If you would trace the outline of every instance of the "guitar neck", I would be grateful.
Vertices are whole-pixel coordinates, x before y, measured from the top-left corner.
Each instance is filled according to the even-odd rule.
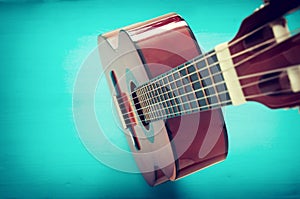
[[[232,103],[221,69],[220,64],[217,57],[216,52],[212,50],[193,59],[143,84],[135,90],[134,95],[138,100],[144,116],[147,121],[153,121],[170,118],[202,111],[213,109],[232,104]]]
[[[229,42],[218,45],[211,51],[201,55],[169,71],[156,77],[136,88],[133,94],[138,102],[140,111],[143,115],[146,121],[155,121],[218,108],[228,105],[239,105],[245,103],[246,100],[259,102],[271,108],[278,108],[299,106],[300,102],[300,58],[298,54],[300,46],[300,32],[292,36],[289,32],[284,19],[281,18],[264,25],[244,35]]]

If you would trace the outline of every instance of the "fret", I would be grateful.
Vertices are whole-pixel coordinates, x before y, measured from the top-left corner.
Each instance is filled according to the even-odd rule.
[[[196,70],[198,70],[197,65],[193,64],[187,69],[190,74],[191,74],[189,77],[193,90],[194,98],[191,103],[192,105],[192,109],[197,111],[196,107],[197,108],[200,108],[201,111],[202,107],[206,106],[207,104],[204,98],[203,88],[199,81],[201,80],[201,79],[200,75],[198,71],[196,73]]]
[[[174,111],[173,110],[171,106],[171,103],[170,103],[168,95],[166,94],[167,92],[167,88],[164,86],[162,90],[162,96],[164,97],[163,101],[164,100],[166,104],[166,109],[168,110],[169,114],[173,114]]]
[[[189,83],[186,89],[186,90],[189,94],[188,97],[190,101],[190,106],[192,110],[194,110],[199,107],[197,103],[197,98],[196,94],[193,89],[193,84],[194,82],[199,80],[198,76],[198,72],[196,72],[196,70],[195,65],[190,63],[190,66],[186,67],[188,68],[186,69],[189,74],[193,74],[191,75],[189,75]]]
[[[170,84],[172,92],[175,102],[178,107],[178,111],[181,112],[183,110],[183,106],[182,103],[178,102],[182,100],[180,98],[179,95],[180,95],[177,89],[177,87],[175,83],[173,82],[170,83]]]
[[[175,99],[171,91],[167,92],[169,98],[170,106],[173,107],[173,111],[174,109],[173,115],[175,116],[179,115],[179,111],[180,112],[177,106],[176,100]]]
[[[142,88],[138,89],[136,93],[138,97],[138,99],[140,103],[141,107],[145,107],[144,98],[143,88],[144,90],[143,86]],[[142,111],[147,121],[148,120],[149,120],[148,114],[146,114],[147,112],[148,111],[144,108],[142,108]]]
[[[219,107],[224,104],[230,104],[230,99],[218,61],[214,51],[210,52],[199,56],[193,60],[185,63],[173,69],[166,73],[158,76],[141,86],[146,89],[145,93],[145,103],[141,104],[149,108],[144,109],[150,120],[155,120],[168,118],[184,114],[187,114],[198,111],[203,111]]]
[[[169,115],[173,115],[177,112],[176,111],[175,107],[173,107],[172,103],[169,99],[168,97],[168,99],[166,98],[166,100],[169,112]],[[167,96],[165,93],[169,92],[168,91],[168,87],[170,90],[173,90],[171,84],[171,82],[174,82],[172,81],[168,81],[173,79],[170,79],[173,77],[169,77],[167,78],[166,79],[167,83],[164,88],[164,92],[165,96]]]
[[[198,69],[197,76],[198,80],[194,75],[193,80],[193,86],[196,91],[196,95],[198,99],[198,104],[200,108],[200,110],[208,110],[209,108],[208,104],[209,105],[210,104],[206,96],[206,94],[204,88],[207,85],[202,83],[201,79],[208,76],[209,74],[208,69],[206,69],[207,65],[205,59],[201,55],[198,59],[197,63],[195,64],[197,71]]]
[[[159,118],[160,116],[159,109],[157,107],[158,104],[155,92],[155,87],[154,89],[153,84],[149,83],[151,84],[149,86],[151,90],[150,92],[152,104],[149,106],[152,106],[153,112],[155,116],[155,118]]]
[[[175,82],[175,83],[177,87],[178,97],[180,100],[183,107],[183,111],[187,110],[188,108],[189,110],[189,107],[187,103],[186,103],[188,100],[186,94],[186,92],[183,85],[183,81],[184,80],[180,79]]]
[[[211,70],[211,65],[218,61],[215,55],[214,56],[210,56],[211,52],[210,54],[209,52],[205,59],[207,65],[208,71],[208,76],[204,78],[204,83],[203,83],[205,86],[206,87],[205,90],[206,95],[209,102],[210,107],[213,108],[217,106],[219,106],[220,102],[217,96],[216,90],[213,81],[213,76]]]
[[[141,90],[141,94],[142,92],[141,98],[142,106],[145,107],[146,107],[145,110],[146,114],[145,112],[145,115],[148,120],[150,120],[151,116],[149,113],[149,109],[147,101],[147,93],[148,95],[146,88],[147,87],[142,87]]]
[[[163,90],[162,88],[165,104],[166,102],[166,108],[168,111],[170,116],[171,115],[174,113],[174,109],[172,108],[170,103],[166,94],[167,90],[167,87],[166,87],[169,83],[167,79],[166,81],[168,82],[167,85],[164,85]]]
[[[151,105],[152,101],[151,96],[151,91],[150,93],[151,88],[150,90],[149,85],[146,85],[146,95],[147,97],[146,104],[148,108],[148,112],[150,116],[150,119],[155,118],[155,115],[153,111],[153,107]]]
[[[164,116],[165,115],[168,115],[170,113],[168,109],[168,106],[164,98],[163,99],[163,95],[164,91],[163,92],[164,85],[162,80],[159,80],[159,85],[160,83],[159,87],[158,92],[159,90],[159,98],[162,103],[163,108],[165,112]]]
[[[209,67],[209,69],[211,74],[213,74],[213,78],[212,79],[215,86],[214,89],[215,87],[216,94],[221,105],[223,101],[224,102],[227,104],[231,104],[230,99],[228,92],[225,92],[229,89],[227,89],[225,81],[219,64],[217,63],[218,61],[216,54],[213,54],[215,55],[209,57],[208,60],[208,62],[213,66]],[[213,64],[216,63],[218,64]]]
[[[176,105],[174,100],[170,100],[169,103],[171,107],[172,111],[172,113],[175,117],[180,111],[179,108],[177,106],[177,102]],[[168,80],[169,80],[168,84],[170,89],[169,88],[169,92],[173,92],[172,85],[171,87],[171,82],[174,82],[177,78],[178,80],[178,76],[175,77],[174,74],[174,72],[178,72],[177,71],[173,71],[173,73],[172,72],[170,76],[169,74]],[[168,93],[169,99],[173,99],[174,95],[170,93]],[[176,83],[175,84],[176,86]],[[176,88],[175,89],[176,91]]]
[[[177,88],[175,88],[176,90],[176,96],[178,96],[180,106],[180,110],[183,112],[185,112],[185,111],[188,107],[185,103],[185,97],[180,96],[184,93],[184,92],[183,88],[179,89],[178,88],[179,87],[182,87],[182,82],[186,82],[187,81],[187,77],[184,77],[187,75],[186,71],[183,67],[185,66],[183,65],[180,67],[183,68],[179,71],[180,75],[179,74],[180,78],[179,80],[178,78],[175,85]]]
[[[151,93],[152,93],[154,103],[153,105],[155,112],[158,117],[161,117],[162,113],[161,112],[160,103],[158,98],[157,87],[156,88],[155,84],[151,83],[153,84],[150,84],[151,89],[152,89]]]

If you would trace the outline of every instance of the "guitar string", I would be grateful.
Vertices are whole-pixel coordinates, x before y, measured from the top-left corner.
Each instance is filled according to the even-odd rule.
[[[193,61],[186,65],[185,65],[187,62],[182,65],[179,66],[171,70],[169,74],[165,75],[166,74],[162,74],[141,85],[138,89],[142,88],[143,86],[144,85],[150,83],[154,83],[161,80],[160,78],[165,78],[169,76],[169,75],[173,75],[174,72],[178,72],[177,73],[196,63],[200,62],[206,59],[207,59],[207,55],[211,56],[216,54],[216,53],[220,51],[215,51],[215,52],[206,55],[199,60]],[[260,44],[254,46],[249,49],[245,49],[245,50],[240,52],[233,55],[232,56],[232,57],[237,56],[239,56],[247,52],[255,49],[262,46],[267,44],[270,43],[276,39],[272,38]],[[300,32],[299,31],[299,27],[298,29],[293,30],[288,33],[283,35],[277,38],[285,37],[291,34]],[[213,66],[220,62],[216,62],[212,64],[205,67],[200,70],[198,70],[194,71],[193,74],[202,70],[208,70],[210,66]],[[239,41],[237,40],[228,45],[228,47]],[[228,58],[221,61],[224,61],[232,59],[230,57]],[[255,32],[262,28],[262,26],[255,31],[251,31],[253,32]],[[180,67],[180,66],[184,66],[183,67],[178,69],[181,69],[177,71],[178,67]],[[250,36],[251,34],[251,32],[248,34],[244,36],[246,37],[247,35]],[[221,51],[225,49],[226,48],[219,50]],[[227,70],[225,70],[221,72],[225,72]],[[232,68],[228,68],[228,70],[230,69]],[[192,73],[190,74],[191,76],[192,74]],[[133,90],[132,94],[134,92]],[[218,74],[213,74],[216,75]]]
[[[197,70],[197,69],[193,72],[183,76],[175,80],[167,82],[171,84],[176,82],[179,80],[191,77],[194,74],[200,73],[200,72],[205,70],[209,70],[211,66],[214,66],[218,64],[219,62],[219,61],[212,64],[208,65],[203,68]],[[209,78],[211,79],[211,78],[223,73],[223,71],[220,71],[216,73],[215,72],[212,76],[202,77],[197,81],[202,81]],[[261,47],[259,46],[255,46],[255,47],[242,51],[245,53],[249,52],[247,51],[256,50],[254,49]],[[225,59],[221,61],[231,60],[231,58],[234,58],[236,54],[235,54],[230,57],[226,59]],[[157,90],[164,87],[164,85],[159,85],[161,86],[157,86],[154,90]],[[156,82],[156,81],[151,81],[155,79],[153,79],[148,82],[148,83],[152,84]],[[176,88],[179,89],[186,86],[187,85],[182,85],[179,87]],[[186,68],[192,65],[187,66],[188,66],[181,68],[186,70]],[[275,41],[274,37],[273,39],[269,39],[273,41],[268,41],[270,42]],[[116,98],[119,99],[124,98],[123,96]],[[199,62],[204,61],[204,57],[203,59],[199,60]],[[143,94],[138,96],[140,97],[144,95],[146,95],[146,93]],[[164,80],[158,79],[157,81],[162,81]],[[225,81],[221,82],[218,83],[225,83]],[[133,100],[137,98],[138,97],[134,97]],[[267,44],[267,42],[263,44],[263,45]],[[168,76],[164,76],[164,78],[166,77]],[[137,92],[137,90],[134,91]],[[133,93],[132,91],[131,95]],[[241,54],[243,54],[242,52]],[[195,63],[197,63],[196,61]],[[142,87],[141,89],[143,89]],[[225,70],[224,71],[225,73]]]
[[[228,46],[220,49],[219,51],[214,51],[210,56],[216,55],[217,53],[222,51],[232,46],[246,38],[252,35],[265,27],[270,25],[270,23],[267,23],[263,25],[246,34],[239,38],[235,40],[230,43],[228,43]],[[190,67],[188,66],[193,65],[192,63],[194,63],[195,59],[196,59],[202,56],[203,55],[201,55],[197,57],[193,59],[192,59],[191,63],[190,63],[186,66],[184,67]],[[161,74],[151,80],[159,79],[160,77],[164,75],[165,74]],[[198,60],[199,62],[204,60],[208,57],[203,57],[199,60]],[[172,74],[168,74],[164,77],[166,77]],[[179,67],[179,66],[173,69],[171,70],[174,70]],[[139,86],[141,87],[145,84],[143,84]],[[183,65],[187,63],[188,61],[183,64]],[[144,83],[146,84],[149,82]],[[285,36],[287,36],[286,34]]]
[[[257,53],[253,55],[253,57],[258,56],[256,55],[260,53],[258,53]],[[153,106],[156,104],[155,102]],[[277,45],[277,44],[276,43],[276,45]]]
[[[239,38],[235,40],[230,43],[229,44],[227,47],[222,48],[218,51],[216,51],[210,55],[216,55],[216,53],[224,50],[225,49],[230,47],[246,38],[250,36],[259,31],[267,26],[271,25],[269,24],[271,23],[267,23],[263,25],[246,34]],[[160,76],[163,76],[163,74],[160,75],[152,79],[153,80],[160,78]],[[203,58],[200,58],[202,59],[198,61],[201,61],[203,60],[207,57],[203,57]],[[143,85],[140,85],[141,88],[144,84],[141,84]],[[196,58],[192,59],[193,60]],[[187,67],[189,66],[188,64]],[[169,75],[165,76],[166,77]],[[199,56],[201,57],[201,55]]]
[[[254,46],[245,50],[235,54],[228,58],[221,61],[231,60],[231,58],[236,58],[234,57],[238,56],[242,55],[246,53],[262,46],[273,42],[274,40],[275,42],[275,38],[272,38],[260,44]],[[166,82],[169,83],[174,83],[180,79],[182,79],[190,77],[194,74],[196,74],[204,70],[209,70],[211,66],[214,66],[218,64],[220,62],[219,61],[202,68],[197,70],[197,69],[193,72],[181,77],[178,79],[172,81]],[[227,69],[213,74],[212,76],[208,77],[200,78],[199,81],[203,81],[204,79],[211,78],[211,79],[216,76],[225,72],[230,69],[235,68],[239,65],[243,63],[245,63],[241,61],[233,65],[234,66]],[[164,78],[168,76],[169,75],[173,75],[175,71],[176,72],[179,72],[184,69],[185,71],[189,66],[194,65],[194,64],[204,60],[207,57],[204,57],[202,58],[193,64],[189,64],[181,68],[181,70],[177,71],[176,70],[172,72],[166,76],[164,76]],[[146,83],[152,84],[158,81],[162,81],[158,75],[159,78],[156,77],[148,82]],[[280,43],[276,43],[266,48],[263,52],[269,49],[270,48],[272,48],[279,44]],[[165,85],[160,85],[162,86],[156,86],[158,87],[154,90],[157,90],[163,87]],[[256,56],[260,53],[263,53],[261,52],[257,52],[259,53],[255,53],[252,57],[250,56],[252,58]],[[285,37],[289,34],[284,34],[286,35],[282,35],[281,37]],[[146,93],[143,93],[144,94],[140,95],[138,96],[146,95]],[[123,98],[123,96],[118,98],[119,99]],[[141,86],[139,88],[143,89],[141,84]],[[183,87],[187,85],[185,85],[180,86]],[[137,90],[133,91],[136,92],[137,92]],[[225,82],[226,81],[222,82],[225,83]],[[131,95],[133,93],[132,91]],[[133,98],[134,99],[137,97]]]
[[[135,110],[137,111],[145,109],[155,105],[162,104],[165,102],[175,100],[173,99],[181,97],[186,97],[191,94],[204,90],[211,87],[212,86],[207,86],[209,87],[205,87],[194,90],[194,89],[186,93],[179,95],[177,95],[173,98],[166,99],[165,101],[160,101],[156,103],[155,103]],[[241,76],[240,76],[238,80],[245,79],[258,76],[270,74],[278,72],[282,72],[287,69],[285,68],[279,68],[281,69],[276,69],[264,72],[257,73],[249,75]],[[242,89],[247,87],[252,86],[256,84],[275,79],[275,78],[279,77],[279,75],[268,78],[266,78],[256,82],[252,82],[245,85],[241,86]],[[227,90],[224,91],[210,95],[205,96],[201,98],[197,98],[197,100],[202,100],[208,98],[212,96],[224,94],[229,93]],[[294,67],[289,67],[290,69],[299,67],[297,66],[292,66]],[[129,101],[127,99],[127,101],[123,103],[123,104]],[[154,96],[157,98],[159,95]],[[170,90],[169,92],[174,92]],[[229,82],[233,82],[235,81],[231,81]],[[218,83],[219,84],[214,84],[216,85],[220,84]],[[123,109],[120,110],[124,110],[124,107]],[[184,102],[187,103],[189,102]]]
[[[257,55],[257,54],[261,53],[260,51],[259,53],[255,53],[252,57],[256,57]],[[153,106],[157,104],[158,103],[154,103]],[[239,65],[237,64],[235,67],[237,67]],[[271,46],[270,48],[274,46],[275,45]],[[277,44],[278,43],[274,44],[277,45]],[[242,59],[242,61],[243,61],[243,60]],[[151,102],[150,101],[150,103],[151,103]]]
[[[234,45],[232,44],[236,43],[240,41],[236,40],[230,45]],[[186,67],[190,66],[192,63],[190,63],[186,65],[185,68],[186,70]],[[254,32],[258,31],[258,30],[263,28],[263,26],[259,28],[255,31],[252,32]],[[200,61],[206,58],[207,57],[203,57]],[[251,33],[251,32],[247,34],[249,35],[253,34]],[[247,37],[247,35],[244,35],[244,37]],[[213,54],[209,54],[210,56]],[[217,52],[213,53],[216,54],[216,53]],[[267,25],[269,24],[264,24]],[[242,39],[244,38],[239,38]],[[216,64],[215,62],[214,65]],[[194,71],[197,72],[199,71]],[[230,46],[229,44],[228,46]],[[257,56],[256,54],[255,56]]]
[[[258,84],[256,83],[261,83],[265,82],[270,81],[279,77],[280,75],[280,74],[269,78],[267,78],[256,82],[252,82],[247,84],[242,87],[243,88],[249,87]],[[198,106],[192,110],[194,110],[200,110],[207,107],[212,106],[218,105],[219,103],[214,103],[209,105],[200,107]],[[197,102],[197,101],[201,99],[196,99],[189,101],[182,104],[177,105],[173,105],[169,107],[168,108],[176,106],[179,107],[179,105],[183,106],[183,104],[190,103],[193,101]],[[131,111],[124,114],[123,115],[123,116],[128,115],[134,112],[132,111]],[[224,101],[221,103],[220,104],[222,104],[227,103],[232,101],[230,100],[226,100],[228,101]],[[163,116],[170,116],[175,114],[174,112],[166,115]],[[166,109],[165,106],[164,108],[159,111],[164,110],[161,112],[163,112],[163,114]],[[261,93],[263,94],[259,94],[256,96],[264,95],[266,95],[266,93]],[[213,95],[212,95],[204,97],[207,98],[213,96]],[[245,96],[245,98],[249,98],[249,96]],[[157,118],[152,118],[152,120],[155,120]],[[253,96],[250,97],[254,98],[255,96],[254,94]],[[124,120],[127,120],[132,118],[128,118]],[[283,72],[286,69],[282,69]],[[222,93],[226,92],[227,91],[223,91]],[[162,104],[159,106],[163,106]],[[191,111],[191,110],[187,110],[187,111]],[[158,112],[159,110],[155,111]],[[161,117],[161,116],[162,115],[158,116]],[[278,69],[277,72],[279,71]],[[175,96],[178,97],[180,96]],[[147,113],[150,114],[152,113]],[[217,94],[213,94],[215,95]],[[146,119],[145,121],[147,121]]]
[[[281,75],[280,74],[269,78],[268,78],[260,80],[261,81],[253,82],[249,83],[241,87],[244,88],[248,87],[258,84],[256,83],[261,83],[266,82],[277,78]],[[222,91],[224,92],[216,93],[212,95],[205,96],[201,98],[191,100],[183,103],[178,105],[182,105],[184,104],[189,103],[190,103],[194,101],[198,101],[200,100],[207,99],[212,96],[219,95],[223,94],[227,92],[228,93],[227,91]],[[283,70],[278,70],[272,71],[272,74],[274,72],[284,71],[286,69],[281,69]],[[164,106],[163,103],[156,103],[158,104],[153,104],[155,105]],[[157,112],[159,111],[163,112],[167,109],[164,107],[166,109],[162,109],[155,112]],[[173,99],[171,98],[165,101],[170,101],[175,100],[175,98]],[[145,107],[141,108],[136,110],[136,111],[141,110],[143,110]],[[180,96],[176,96],[174,97],[178,98],[185,95],[181,95]],[[168,108],[176,106],[179,106],[177,105],[175,105],[168,107]],[[264,73],[266,74],[270,74],[271,72],[267,72],[269,73]],[[197,92],[197,90],[193,91],[191,92]],[[133,112],[128,112],[128,114],[132,113]],[[124,116],[126,113],[122,115]],[[123,109],[120,110],[124,110],[124,107]],[[150,114],[152,113],[147,113]],[[200,106],[199,108],[201,108]]]
[[[164,117],[160,117],[154,118],[149,121],[147,120],[142,120],[145,122],[151,122],[159,120],[168,119],[168,116],[180,116],[186,114],[193,113],[193,111],[199,112],[197,111],[199,111],[198,107],[188,110],[182,111],[177,115],[173,113],[173,114],[164,115]],[[250,95],[245,98],[250,99],[267,95],[273,95],[278,94],[287,93],[291,92],[291,89],[286,89],[284,90],[277,91],[271,92],[267,92],[255,95]],[[226,103],[230,102],[230,100],[220,103],[216,103],[212,105],[215,107],[210,107],[211,105],[204,106],[201,108],[205,109],[205,108],[207,109],[202,111],[212,110],[223,107],[225,105],[229,105]],[[137,123],[134,122],[126,124],[126,125],[130,125],[135,124]],[[123,119],[126,121],[136,117],[132,117],[131,118]]]
[[[220,84],[226,84],[226,82],[225,81],[221,81],[216,84],[212,84],[201,89],[204,91],[204,89],[211,88],[209,87],[214,87]],[[202,81],[208,78],[212,78],[211,79],[217,75],[222,73],[226,71],[226,70],[222,71],[221,71],[217,73],[216,73],[210,77],[200,78],[196,81]],[[137,97],[145,97],[146,100],[140,101],[138,102],[143,103],[145,101],[149,101],[148,97],[144,95],[150,94],[148,93],[145,94],[140,95]],[[177,88],[174,90],[179,91],[180,88],[183,88],[187,86],[188,85],[183,85]],[[257,56],[262,52],[258,51],[260,52],[255,53],[252,57],[252,58]],[[177,79],[174,81],[168,82],[168,84],[170,84],[174,83],[176,86],[176,83],[175,82],[179,80]],[[163,88],[164,85],[160,86],[159,85],[157,89],[154,89],[154,92],[161,88]],[[242,61],[240,61],[231,68],[233,68],[237,67],[240,63]],[[193,74],[187,74],[189,75],[185,75],[184,78],[192,77],[190,76]],[[273,45],[268,48],[271,48],[275,46],[279,44],[277,43]],[[121,105],[127,102],[126,101],[125,99],[124,102],[119,104]],[[198,72],[196,71],[192,73],[194,74]],[[158,95],[161,96],[163,96],[163,94]],[[119,99],[123,98],[124,97],[120,97]],[[135,99],[136,97],[132,98]],[[239,76],[238,80],[240,78]],[[214,63],[213,65],[215,65]],[[181,79],[183,79],[182,77]],[[185,81],[187,81],[186,79]]]

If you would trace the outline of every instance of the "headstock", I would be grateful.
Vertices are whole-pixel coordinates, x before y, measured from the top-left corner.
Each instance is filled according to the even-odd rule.
[[[300,105],[300,33],[297,33],[292,36],[288,28],[287,22],[284,16],[300,8],[300,0],[294,0],[284,1],[282,0],[270,0],[263,5],[243,21],[239,30],[235,37],[229,43],[229,47],[233,60],[235,68],[237,73],[245,96],[247,101],[257,101],[271,108],[293,107]]]

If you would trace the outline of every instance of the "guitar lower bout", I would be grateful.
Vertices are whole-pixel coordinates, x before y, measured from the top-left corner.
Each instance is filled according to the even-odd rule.
[[[137,89],[146,82],[200,54],[201,52],[192,32],[184,20],[179,16],[175,14],[169,14],[147,22],[135,25],[99,36],[98,42],[100,55],[102,63],[112,96],[116,98],[115,103],[127,139],[136,162],[147,183],[152,186],[157,185],[170,180],[176,180],[190,173],[216,163],[225,159],[227,155],[228,147],[227,134],[223,118],[221,109],[208,110],[204,112],[181,116],[170,119],[151,121],[150,115],[145,114],[151,94],[147,94],[145,90],[141,90]],[[155,108],[168,108],[168,101]],[[171,88],[165,86],[165,94],[170,93]],[[162,113],[156,113],[152,110],[151,116],[157,116]]]

